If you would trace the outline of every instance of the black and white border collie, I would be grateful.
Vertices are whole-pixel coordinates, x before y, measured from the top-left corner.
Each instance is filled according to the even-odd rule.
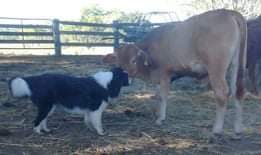
[[[102,113],[105,109],[107,107],[109,98],[114,98],[118,96],[122,86],[128,86],[129,84],[128,74],[119,68],[114,68],[109,71],[105,72],[99,72],[91,76],[85,77],[75,77],[66,75],[58,74],[44,74],[36,76],[21,77],[17,77],[9,80],[9,87],[11,95],[18,98],[23,97],[30,97],[31,101],[37,106],[38,110],[38,114],[34,122],[34,131],[39,134],[41,134],[41,131],[50,132],[50,131],[47,127],[47,117],[51,115],[54,111],[57,106],[63,107],[65,111],[78,114],[82,114],[84,117],[84,121],[86,125],[91,124],[96,131],[100,135],[105,135],[102,126]]]

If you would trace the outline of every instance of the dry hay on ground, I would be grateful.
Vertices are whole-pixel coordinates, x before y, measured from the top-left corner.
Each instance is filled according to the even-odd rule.
[[[32,122],[36,114],[36,108],[27,100],[8,100],[6,80],[11,77],[48,72],[59,72],[81,76],[108,68],[108,66],[103,65],[99,56],[83,56],[43,57],[29,56],[27,57],[0,57],[0,150],[0,155],[66,155],[71,154],[75,155],[94,154],[176,154],[206,155],[211,154],[261,154],[261,105],[259,100],[249,97],[244,102],[244,119],[247,129],[243,140],[239,141],[230,140],[232,133],[233,109],[233,105],[229,105],[229,110],[226,118],[225,129],[225,133],[228,140],[222,144],[209,144],[208,139],[212,126],[215,113],[215,109],[214,100],[212,92],[206,90],[204,86],[195,84],[194,80],[188,79],[179,80],[175,83],[171,92],[167,115],[167,119],[161,127],[154,125],[155,116],[153,115],[152,108],[158,101],[150,98],[153,93],[155,86],[144,87],[144,83],[138,80],[135,81],[133,85],[123,90],[121,97],[114,101],[104,114],[103,119],[104,128],[108,134],[105,136],[98,136],[86,128],[81,117],[71,115],[58,111],[49,119],[49,127],[53,130],[52,133],[44,135],[37,135],[32,132]],[[188,83],[192,85],[185,85]]]

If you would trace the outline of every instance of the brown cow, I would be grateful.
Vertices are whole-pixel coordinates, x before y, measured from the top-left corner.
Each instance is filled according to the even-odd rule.
[[[143,40],[135,44],[131,44],[125,45],[115,50],[116,59],[118,64],[128,72],[130,76],[139,77],[153,82],[160,85],[160,93],[161,101],[158,107],[156,124],[161,124],[164,119],[165,121],[167,101],[170,84],[170,80],[173,75],[179,76],[188,75],[202,77],[208,75],[211,85],[217,100],[217,105],[216,118],[213,130],[214,134],[220,134],[223,130],[224,117],[226,112],[229,94],[231,94],[236,108],[236,118],[234,126],[235,133],[241,133],[243,129],[242,120],[242,110],[240,102],[244,94],[244,76],[246,60],[247,32],[247,25],[243,16],[237,12],[228,10],[221,9],[204,13],[190,18],[182,22],[173,24],[172,23],[161,26],[148,33]],[[228,72],[231,78],[229,88],[225,77]]]

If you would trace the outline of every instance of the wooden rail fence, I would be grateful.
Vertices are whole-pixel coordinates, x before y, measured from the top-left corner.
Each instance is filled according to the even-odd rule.
[[[48,20],[50,24],[23,24],[25,23],[17,24],[0,24],[0,44],[46,44],[54,46],[52,47],[41,47],[37,48],[33,47],[0,48],[1,49],[54,49],[56,57],[62,55],[62,47],[71,46],[99,47],[117,47],[123,42],[135,42],[140,34],[145,34],[148,29],[153,27],[158,26],[163,23],[144,24],[134,23],[120,23],[117,21],[115,21],[111,24],[88,23],[84,22],[61,21],[57,19],[52,20]],[[90,36],[99,37],[98,41],[92,42],[81,39],[85,41],[80,41],[76,39],[69,39],[65,40],[62,38],[67,36],[72,36],[83,37]],[[92,31],[88,30],[88,27],[95,27],[96,31]],[[28,20],[30,19],[14,18],[17,20]],[[68,26],[72,28],[69,30],[65,30]],[[9,18],[0,18],[1,19],[11,19]],[[137,32],[140,32],[137,38]],[[10,39],[7,37],[12,37],[16,37]],[[134,37],[129,35],[129,34],[136,36]],[[27,36],[31,39],[26,39]]]

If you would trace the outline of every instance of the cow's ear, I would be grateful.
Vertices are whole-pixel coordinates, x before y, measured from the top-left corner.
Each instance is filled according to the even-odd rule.
[[[115,54],[113,52],[112,54],[108,54],[104,57],[102,61],[104,62],[102,63],[111,64],[116,64],[117,62],[117,58]]]
[[[143,57],[144,61],[145,62],[143,62],[145,66],[149,66],[151,64],[151,60],[147,53],[144,51],[140,49],[137,54],[139,57]]]

